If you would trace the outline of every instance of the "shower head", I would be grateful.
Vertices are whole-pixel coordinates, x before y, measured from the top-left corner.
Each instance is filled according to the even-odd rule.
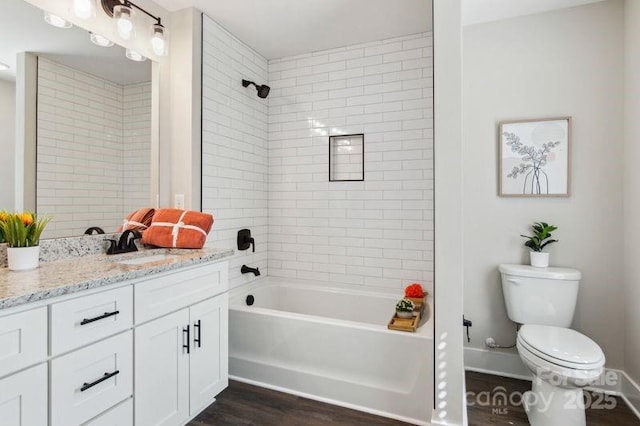
[[[270,91],[270,87],[266,85],[262,85],[258,87],[257,88],[259,97],[264,99],[267,98],[268,95]]]
[[[267,97],[270,91],[270,87],[266,85],[260,85],[260,86],[255,83],[251,81],[245,80],[243,78],[242,83],[243,87],[247,87],[250,85],[252,85],[256,87],[258,93],[258,97],[263,98],[267,98]]]

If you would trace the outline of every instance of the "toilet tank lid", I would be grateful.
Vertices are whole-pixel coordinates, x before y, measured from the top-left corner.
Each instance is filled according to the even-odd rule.
[[[581,280],[581,272],[575,269],[554,267],[542,268],[534,267],[527,265],[505,264],[501,264],[498,269],[501,273],[512,276],[523,277],[547,279],[564,280]]]

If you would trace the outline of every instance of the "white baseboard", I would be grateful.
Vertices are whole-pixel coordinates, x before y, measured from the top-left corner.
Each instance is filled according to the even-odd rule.
[[[495,375],[512,378],[531,381],[532,375],[528,368],[524,365],[517,353],[510,352],[503,350],[494,350],[480,349],[468,347],[464,349],[464,364],[466,370]]]
[[[464,360],[465,370],[530,381],[534,378],[531,373],[521,360],[518,354],[510,351],[481,349],[466,347],[464,351]],[[614,369],[606,369],[602,376],[611,380],[603,380],[595,385],[587,388],[589,390],[619,396],[623,399],[634,413],[640,418],[640,386],[623,371]]]

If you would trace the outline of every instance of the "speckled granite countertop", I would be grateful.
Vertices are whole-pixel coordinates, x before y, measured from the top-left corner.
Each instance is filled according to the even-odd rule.
[[[15,272],[4,268],[0,269],[0,310],[33,302],[117,283],[190,266],[222,259],[233,255],[234,249],[225,249],[205,248],[201,250],[169,249],[149,249],[127,254],[107,256],[103,254],[86,256],[40,263],[40,267],[34,270]],[[177,255],[165,259],[133,265],[118,263],[124,260],[147,257],[161,254]]]

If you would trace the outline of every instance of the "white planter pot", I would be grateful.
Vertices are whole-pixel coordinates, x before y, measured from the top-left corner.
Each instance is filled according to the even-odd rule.
[[[400,311],[396,311],[397,316],[400,318],[412,318],[413,316],[413,312]]]
[[[35,246],[33,247],[19,247],[13,248],[9,247],[7,248],[8,268],[14,271],[20,271],[34,269],[39,266],[39,246]]]
[[[530,254],[530,263],[532,267],[547,268],[549,265],[549,253],[543,252],[537,252],[531,251]]]

